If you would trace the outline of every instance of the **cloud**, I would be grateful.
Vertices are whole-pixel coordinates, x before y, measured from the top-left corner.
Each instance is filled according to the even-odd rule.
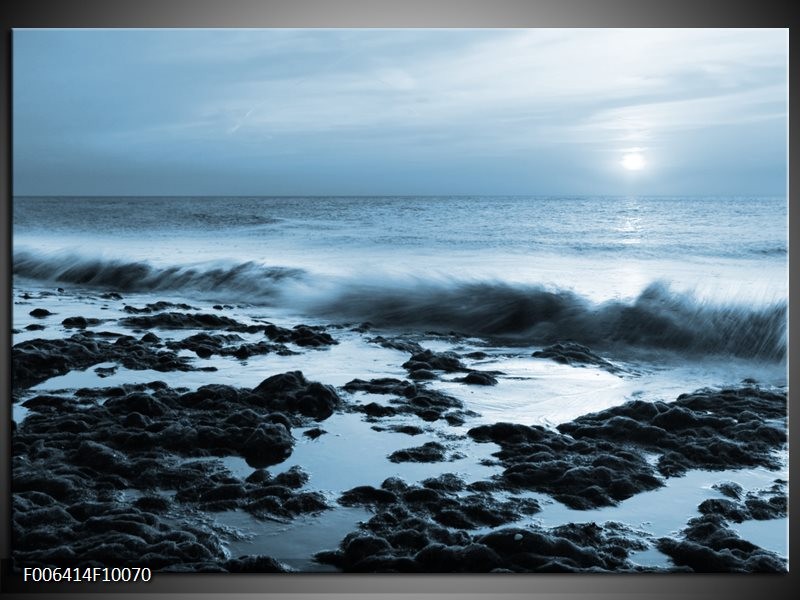
[[[124,170],[125,161],[161,169],[165,160],[214,161],[220,171],[238,177],[244,163],[280,165],[288,157],[305,156],[322,173],[332,160],[362,161],[390,169],[400,156],[448,164],[526,156],[540,160],[547,154],[562,157],[565,172],[588,157],[587,152],[646,146],[665,155],[680,137],[715,128],[744,128],[752,123],[786,120],[788,34],[786,30],[676,29],[518,29],[510,30],[163,30],[19,31],[14,36],[14,100],[15,162],[24,161],[24,173],[46,170],[53,162],[116,156],[115,174]],[[553,182],[566,180],[549,159]],[[20,179],[21,189],[40,184]],[[523,166],[516,176],[528,182]]]

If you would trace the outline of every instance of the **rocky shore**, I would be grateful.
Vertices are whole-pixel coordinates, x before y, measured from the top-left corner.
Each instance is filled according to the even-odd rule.
[[[616,505],[638,494],[659,488],[692,469],[715,471],[751,467],[777,469],[786,443],[786,392],[749,381],[726,388],[699,389],[668,402],[636,400],[550,428],[506,422],[470,426],[476,414],[461,400],[430,385],[447,373],[462,386],[493,386],[504,373],[470,368],[460,354],[427,349],[415,339],[374,337],[369,324],[283,327],[269,322],[245,323],[225,314],[233,307],[219,305],[211,312],[162,300],[136,308],[117,293],[103,299],[128,316],[106,319],[58,313],[34,304],[47,298],[28,294],[30,332],[61,326],[69,336],[27,339],[13,345],[13,399],[28,411],[23,421],[13,423],[12,544],[15,566],[137,566],[166,571],[290,572],[279,556],[254,555],[231,557],[225,542],[230,533],[213,518],[222,511],[245,511],[259,520],[287,522],[340,507],[359,506],[373,514],[332,548],[315,553],[316,562],[348,572],[485,572],[786,571],[786,559],[740,538],[729,525],[747,520],[786,518],[786,482],[777,478],[768,490],[744,490],[734,482],[720,491],[726,498],[705,501],[678,536],[655,539],[625,523],[567,523],[553,528],[523,522],[543,508],[532,492],[577,510]],[[386,456],[391,463],[442,463],[441,474],[416,483],[390,476],[378,485],[368,481],[333,498],[309,486],[309,475],[302,465],[275,473],[275,468],[291,456],[301,435],[312,440],[332,433],[326,423],[334,414],[357,414],[376,430],[406,434],[410,444]],[[272,354],[283,356],[319,352],[337,344],[337,329],[362,335],[367,343],[408,353],[405,378],[353,379],[341,387],[308,379],[300,369],[277,372],[253,387],[213,383],[216,367],[202,366],[213,355],[238,360]],[[174,387],[164,381],[39,392],[30,389],[47,379],[105,363],[116,366],[95,368],[99,378],[118,369],[208,373],[209,383],[194,389]],[[463,457],[461,443],[496,444],[496,476],[470,482],[448,471],[448,463]],[[622,369],[586,347],[564,341],[533,353],[537,359],[616,373]],[[670,567],[647,567],[632,561],[632,554],[654,547],[671,558]],[[414,439],[430,423],[454,430],[450,438],[414,444]],[[243,478],[224,466],[224,457],[240,457],[252,470]],[[383,399],[353,403],[356,392]]]

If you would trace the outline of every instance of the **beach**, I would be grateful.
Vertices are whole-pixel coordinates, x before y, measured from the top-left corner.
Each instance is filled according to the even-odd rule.
[[[787,562],[786,204],[781,198],[661,198],[16,198],[14,207],[13,404],[13,552],[16,566],[146,566],[162,571],[572,572],[784,572]]]

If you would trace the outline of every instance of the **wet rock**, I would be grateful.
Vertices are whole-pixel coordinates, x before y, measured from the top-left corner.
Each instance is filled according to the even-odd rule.
[[[105,402],[104,407],[108,410],[119,414],[126,415],[132,413],[137,413],[149,417],[161,417],[173,411],[166,404],[155,397],[149,394],[141,392],[134,392],[123,397],[111,398]]]
[[[12,492],[36,491],[47,494],[57,500],[64,502],[76,500],[83,496],[83,491],[74,478],[64,475],[58,475],[51,472],[39,471],[35,469],[15,469],[12,481]]]
[[[177,304],[165,301],[159,301],[154,303],[150,303],[141,308],[137,308],[126,304],[123,309],[126,313],[133,314],[149,314],[155,312],[162,312],[168,309],[195,310],[195,308],[187,304],[181,303]]]
[[[438,353],[427,349],[421,352],[413,354],[410,360],[403,364],[403,367],[410,371],[422,369],[431,370],[439,370],[449,372],[470,371],[460,361],[457,354],[450,352],[444,352]]]
[[[75,328],[84,329],[87,327],[98,325],[102,322],[100,319],[78,316],[76,317],[71,317],[67,318],[62,321],[62,325],[66,328]]]
[[[268,471],[262,468],[260,468],[253,471],[245,480],[248,483],[268,483],[272,481],[272,477]]]
[[[62,409],[66,406],[76,404],[73,400],[61,396],[47,395],[38,395],[23,402],[22,405],[30,410],[34,410],[39,411],[45,409]]]
[[[398,498],[394,493],[390,491],[369,486],[358,486],[343,493],[338,500],[341,505],[346,506],[384,504],[397,502]]]
[[[344,548],[344,553],[347,563],[352,566],[357,566],[359,562],[366,558],[377,556],[391,552],[391,546],[385,539],[374,536],[355,536],[348,540]]]
[[[393,462],[437,462],[444,461],[446,456],[445,452],[446,448],[441,444],[437,442],[429,442],[418,447],[405,449],[396,451],[389,455],[389,460]]]
[[[319,347],[339,344],[336,340],[321,327],[302,325],[298,325],[291,329],[281,327],[271,324],[264,326],[264,334],[273,341],[279,342],[283,344],[291,342],[304,347]]]
[[[47,328],[43,325],[39,324],[30,324],[25,327],[25,330],[30,331],[40,331],[45,329]],[[18,330],[16,333],[20,333]]]
[[[29,312],[29,315],[36,318],[45,318],[54,314],[46,309],[40,308],[36,308]]]
[[[407,435],[414,436],[419,435],[424,433],[423,429],[417,426],[411,425],[393,425],[389,427],[389,430],[399,433],[403,433]]]
[[[410,572],[484,572],[495,571],[518,572],[564,572],[633,571],[640,570],[628,561],[629,552],[648,547],[634,532],[613,524],[603,528],[594,524],[568,525],[552,529],[536,527],[499,529],[486,534],[469,536],[465,531],[453,532],[429,521],[407,515],[407,511],[395,507],[377,514],[363,528],[367,531],[354,532],[345,537],[337,551],[319,553],[316,557],[318,561],[335,565],[344,571],[379,572],[395,571]],[[439,512],[441,520],[460,519],[457,509]]]
[[[432,380],[437,379],[437,375],[434,372],[423,367],[419,369],[410,371],[409,377],[414,380]]]
[[[333,388],[317,382],[308,382],[300,371],[292,371],[272,376],[266,379],[253,389],[253,393],[257,398],[256,403],[272,410],[294,413],[298,412],[305,416],[320,420],[327,419],[342,402]]]
[[[699,505],[698,509],[702,514],[722,517],[727,520],[738,523],[747,520],[767,520],[787,517],[788,507],[788,494],[785,481],[777,479],[772,486],[766,489],[748,492],[745,496],[742,492],[742,488],[735,483],[727,482],[721,485],[727,490],[738,491],[736,496],[723,499],[709,499],[704,501]]]
[[[501,446],[501,451],[495,454],[506,468],[499,480],[507,487],[534,490],[550,494],[557,500],[575,509],[586,509],[598,506],[612,505],[637,493],[662,486],[652,467],[640,452],[623,446],[616,446],[607,442],[591,443],[553,432],[542,427],[505,423],[475,427],[467,433],[478,442],[493,441]]]
[[[469,374],[462,378],[457,378],[456,380],[467,384],[488,386],[495,385],[498,383],[496,378],[489,373],[477,371],[471,371]]]
[[[277,475],[273,478],[273,482],[277,485],[285,486],[294,489],[300,488],[308,482],[310,476],[298,466],[294,466],[286,471]]]
[[[270,423],[265,423],[258,426],[244,442],[240,450],[242,455],[250,466],[257,468],[261,468],[282,462],[291,455],[294,442],[292,437],[284,426]]]
[[[93,370],[99,377],[104,378],[115,374],[118,369],[117,365],[110,367],[97,367]]]
[[[381,378],[368,381],[357,379],[350,381],[344,386],[345,390],[351,393],[361,391],[369,393],[392,395],[396,397],[391,400],[393,407],[388,407],[374,403],[366,405],[351,405],[350,410],[365,412],[371,417],[380,418],[401,413],[407,413],[414,414],[426,421],[432,422],[441,419],[447,419],[448,423],[455,425],[462,424],[465,417],[473,416],[477,413],[463,410],[463,403],[459,400],[442,392],[425,388],[422,384],[390,378]]]
[[[677,565],[684,565],[696,572],[785,572],[788,566],[786,560],[772,552],[763,549],[741,538],[733,531],[727,527],[722,517],[713,515],[705,515],[689,521],[688,526],[683,530],[681,539],[661,538],[657,541],[658,549],[669,556]]]
[[[76,464],[90,467],[99,472],[107,473],[126,474],[129,470],[129,463],[125,455],[103,444],[87,440],[80,443],[71,460]]]
[[[741,522],[749,518],[749,511],[745,510],[735,502],[728,499],[709,499],[702,502],[698,507],[699,512],[705,514],[718,515],[735,522]]]
[[[316,439],[326,433],[328,432],[318,427],[314,427],[303,432],[303,435],[311,439]]]
[[[318,492],[304,492],[293,496],[284,502],[284,508],[292,513],[297,514],[317,513],[326,510],[330,508],[325,500],[324,496]]]
[[[357,405],[352,409],[364,413],[368,416],[374,418],[379,418],[396,415],[398,411],[392,407],[379,404],[374,402],[364,405]]]
[[[200,313],[161,312],[156,314],[139,315],[125,318],[119,320],[120,325],[132,328],[143,329],[152,329],[156,328],[177,330],[182,329],[221,329],[238,332],[260,331],[264,326],[247,326],[228,317],[212,314]]]
[[[176,342],[168,342],[167,346],[173,350],[183,349],[193,351],[201,358],[208,358],[213,355],[232,356],[242,360],[258,355],[263,355],[272,353],[284,356],[297,354],[282,344],[273,344],[263,341],[255,343],[246,343],[236,344],[243,339],[235,334],[217,334],[199,333]]]
[[[375,394],[388,394],[409,398],[415,396],[419,390],[415,384],[410,382],[392,378],[379,378],[368,381],[359,379],[355,379],[345,384],[344,389],[351,393],[359,391]]]
[[[561,364],[572,365],[590,365],[602,368],[612,373],[617,373],[622,370],[591,351],[588,347],[573,342],[555,343],[554,344],[532,354],[532,357],[550,359]]]
[[[396,338],[388,339],[381,336],[368,339],[367,341],[371,343],[375,343],[385,348],[398,350],[412,354],[418,354],[424,352],[424,348],[416,342],[411,341],[400,338]]]
[[[12,352],[12,361],[15,390],[24,389],[52,377],[65,374],[71,370],[83,369],[99,363],[110,362],[117,362],[126,368],[139,370],[150,369],[161,371],[185,371],[194,370],[188,359],[180,358],[173,352],[157,351],[149,344],[143,344],[133,338],[121,344],[105,341],[88,331],[74,334],[70,338],[49,340],[41,339],[28,340],[14,345]]]
[[[729,498],[738,499],[742,496],[743,491],[742,487],[738,484],[734,482],[722,482],[713,485],[712,487],[721,493]]]
[[[716,390],[701,390],[692,394],[683,394],[673,403],[635,401],[594,414],[583,416],[571,422],[559,426],[559,430],[581,440],[604,440],[617,444],[635,445],[648,451],[660,454],[658,469],[665,476],[680,475],[693,468],[714,470],[761,466],[774,469],[781,466],[773,451],[785,445],[786,393],[749,386],[743,388]],[[766,420],[777,420],[784,425],[767,424]]]
[[[169,500],[163,496],[149,495],[138,497],[133,503],[133,505],[141,510],[153,513],[164,513],[170,508],[171,504]]]
[[[463,479],[451,473],[446,473],[436,477],[423,480],[422,485],[427,488],[450,492],[459,492],[465,489],[466,485]]]

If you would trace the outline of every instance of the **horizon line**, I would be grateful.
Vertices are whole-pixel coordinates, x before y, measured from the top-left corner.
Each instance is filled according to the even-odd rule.
[[[783,193],[762,193],[740,194],[718,193],[696,194],[638,194],[594,193],[590,194],[568,193],[503,194],[468,194],[464,193],[452,194],[11,194],[10,199],[19,198],[460,198],[467,198],[471,197],[482,198],[550,198],[554,197],[571,198],[603,197],[612,198],[628,198],[632,197],[649,198],[719,198],[790,197],[788,191]]]

